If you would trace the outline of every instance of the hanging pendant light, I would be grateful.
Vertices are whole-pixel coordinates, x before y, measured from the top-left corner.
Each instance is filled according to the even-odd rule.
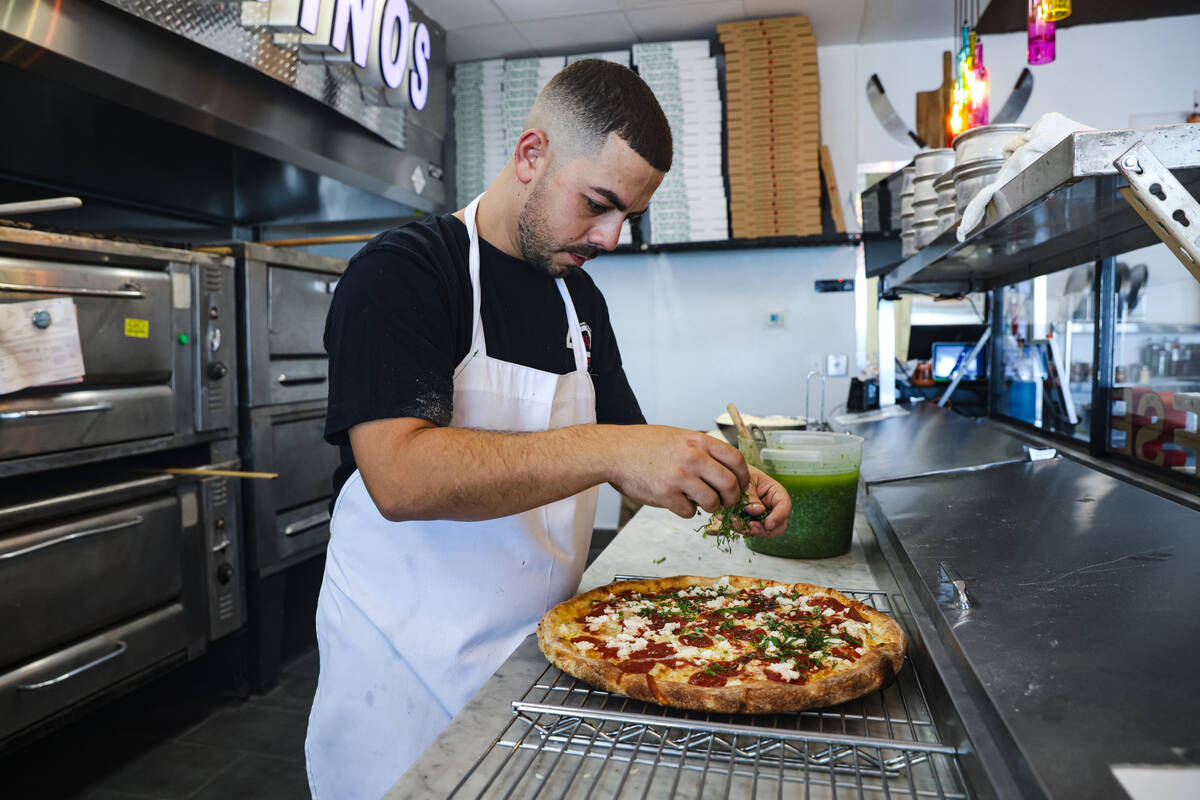
[[[1030,65],[1040,65],[1054,62],[1056,49],[1055,38],[1055,22],[1041,17],[1041,9],[1043,5],[1043,0],[1028,0],[1028,16],[1027,60]]]
[[[989,124],[989,108],[990,86],[989,72],[984,64],[982,41],[977,41],[973,62],[974,66],[969,84],[969,94],[970,114],[969,127],[972,128]]]
[[[1040,0],[1038,15],[1042,20],[1056,23],[1070,16],[1072,8],[1071,0]]]

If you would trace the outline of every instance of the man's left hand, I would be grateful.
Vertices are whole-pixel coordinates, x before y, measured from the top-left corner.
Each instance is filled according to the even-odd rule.
[[[791,498],[786,489],[775,480],[757,468],[749,466],[750,481],[745,490],[749,500],[744,509],[745,513],[754,516],[769,512],[764,522],[751,521],[748,535],[762,537],[776,537],[783,533],[792,510]]]

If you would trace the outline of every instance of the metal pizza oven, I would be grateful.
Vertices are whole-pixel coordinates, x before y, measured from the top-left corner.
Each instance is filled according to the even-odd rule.
[[[236,436],[236,334],[232,261],[184,251],[116,243],[101,253],[98,241],[0,227],[0,304],[70,297],[76,309],[85,374],[80,383],[28,389],[0,397],[0,476],[152,451]]]
[[[239,375],[242,458],[246,469],[280,474],[278,479],[246,481],[247,556],[249,563],[251,679],[256,690],[275,684],[280,656],[282,620],[289,568],[322,554],[328,542],[333,471],[339,461],[339,452],[323,440],[328,388],[328,362],[323,343],[325,320],[336,284],[347,263],[343,260],[251,243],[236,243],[232,250],[236,261],[239,305],[239,335],[242,346]]]
[[[173,665],[203,653],[211,642],[245,625],[245,610],[240,533],[240,488],[235,478],[162,474],[160,466],[237,468],[235,289],[233,260],[150,246],[0,227],[0,303],[29,303],[21,308],[36,316],[38,302],[69,297],[76,311],[85,376],[77,383],[30,388],[0,396],[0,631],[0,750],[37,732],[49,722]]]

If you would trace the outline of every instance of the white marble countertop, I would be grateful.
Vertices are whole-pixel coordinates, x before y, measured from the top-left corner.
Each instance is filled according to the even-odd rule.
[[[639,511],[581,577],[580,592],[611,582],[615,575],[664,576],[686,574],[715,576],[737,574],[790,582],[804,582],[844,589],[876,589],[880,587],[868,566],[863,544],[875,538],[860,509],[856,517],[854,542],[849,553],[840,557],[815,560],[796,560],[763,555],[750,551],[741,541],[734,543],[732,554],[721,552],[694,530],[704,519],[684,520],[665,510],[646,507]],[[522,696],[547,664],[530,635],[386,795],[386,799],[446,797],[497,736],[513,714],[511,702]]]

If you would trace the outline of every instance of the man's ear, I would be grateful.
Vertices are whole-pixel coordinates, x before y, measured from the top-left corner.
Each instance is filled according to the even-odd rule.
[[[522,133],[516,145],[515,158],[516,177],[523,183],[528,183],[544,172],[549,163],[549,143],[547,134],[539,129],[529,129]]]

